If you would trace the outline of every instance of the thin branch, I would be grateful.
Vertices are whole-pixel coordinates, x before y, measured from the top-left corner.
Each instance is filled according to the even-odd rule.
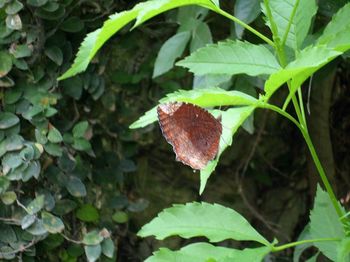
[[[21,252],[21,253],[25,251],[40,241],[40,240],[37,239],[37,240],[34,239],[26,245],[22,246],[21,245],[18,249],[8,252],[0,252],[0,257],[8,256],[10,255],[14,255]]]
[[[70,238],[64,234],[62,233],[61,232],[61,236],[68,241],[76,244],[80,244],[78,245],[82,244],[82,241],[75,240]]]

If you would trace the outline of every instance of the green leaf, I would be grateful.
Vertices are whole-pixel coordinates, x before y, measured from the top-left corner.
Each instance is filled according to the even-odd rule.
[[[190,0],[186,1],[180,0],[154,0],[137,4],[133,9],[112,15],[104,24],[101,28],[94,31],[88,34],[80,46],[79,51],[73,64],[70,69],[63,74],[59,79],[60,80],[70,77],[85,70],[92,59],[97,52],[109,38],[130,22],[136,18],[138,19],[133,27],[136,27],[147,20],[155,16],[168,10],[187,5],[199,5],[214,10],[218,8],[209,0]]]
[[[44,146],[45,151],[49,154],[53,156],[58,156],[58,157],[62,155],[62,147],[61,149],[60,145],[52,143],[46,143]]]
[[[236,2],[235,0],[234,12],[234,16],[247,24],[251,23],[252,22],[257,18],[261,11],[260,6],[260,1],[258,0],[237,0]],[[236,23],[235,24],[235,30],[236,34],[239,39],[242,37],[244,29],[243,27]]]
[[[192,34],[192,39],[190,45],[190,51],[191,53],[195,51],[200,48],[204,47],[205,45],[213,43],[212,42],[212,37],[211,32],[209,27],[206,23],[202,22],[201,21],[193,31]]]
[[[19,149],[23,148],[24,143],[24,139],[21,136],[17,135],[12,135],[3,140],[6,152],[7,151],[12,151],[21,150]]]
[[[103,238],[100,233],[96,230],[95,230],[85,234],[85,235],[82,242],[86,245],[95,245],[100,244],[103,240]]]
[[[288,35],[286,41],[286,45],[296,50],[300,49],[305,38],[308,32],[314,15],[316,14],[317,8],[315,0],[300,0],[298,5],[293,19],[291,23]],[[269,3],[273,19],[277,26],[278,33],[278,37],[282,40],[288,28],[290,19],[294,8],[296,4],[297,0],[270,0]],[[266,7],[263,7],[263,10],[266,16]],[[266,23],[271,27],[270,20]]]
[[[19,15],[17,14],[13,15],[8,15],[6,18],[6,25],[9,29],[16,30],[21,30],[22,28],[22,21]]]
[[[15,114],[8,112],[0,112],[0,129],[7,129],[13,126],[14,126],[19,123],[19,119]]]
[[[0,78],[6,76],[10,71],[12,68],[13,63],[12,62],[12,58],[10,54],[8,52],[4,51],[0,51]]]
[[[89,262],[93,262],[97,260],[100,257],[102,249],[100,244],[92,246],[85,246],[84,248],[86,256]]]
[[[185,32],[180,32],[176,34],[167,40],[162,46],[157,56],[155,63],[152,77],[154,78],[163,74],[167,72],[173,68],[176,59],[180,57],[183,53],[188,42],[192,34],[188,31],[183,31]]]
[[[89,222],[94,222],[99,220],[99,215],[98,211],[95,207],[90,204],[83,204],[76,212],[76,217],[82,221]]]
[[[160,103],[165,103],[169,102],[178,101],[186,102],[195,104],[202,107],[225,106],[230,106],[255,105],[259,102],[257,99],[242,92],[236,91],[227,91],[223,89],[217,88],[209,88],[205,89],[185,90],[179,90],[173,93],[168,94],[167,97],[160,100]],[[147,112],[129,127],[133,129],[144,127],[156,121],[157,121],[157,116],[156,107],[155,107]]]
[[[0,224],[0,233],[1,231],[0,237],[0,241],[6,243],[10,244],[15,242],[17,241],[17,237],[15,232],[11,226],[4,224]]]
[[[72,33],[78,32],[82,30],[84,27],[84,23],[79,17],[71,16],[61,24],[60,29],[67,32]]]
[[[17,197],[16,193],[13,191],[8,191],[10,192],[6,192],[2,194],[1,195],[1,201],[6,205],[10,205],[14,203],[16,201]]]
[[[155,252],[153,256],[149,257],[145,262],[161,262],[159,261],[174,262],[178,261],[185,262],[202,261],[204,262],[219,261],[223,261],[227,262],[232,261],[263,261],[263,258],[268,254],[270,250],[268,247],[264,247],[252,249],[239,250],[223,247],[214,246],[208,243],[195,243],[186,246],[177,251],[172,251],[166,248],[160,248],[160,250]]]
[[[307,243],[305,244],[299,245],[295,247],[293,255],[293,262],[298,262],[300,261],[300,257],[303,252],[310,247],[311,247],[315,244],[311,243]],[[300,234],[297,241],[306,240],[311,239],[310,230],[310,226],[308,223]]]
[[[144,237],[154,235],[157,239],[162,240],[169,236],[178,235],[185,238],[204,236],[208,238],[210,242],[218,242],[226,239],[243,240],[255,241],[270,247],[270,243],[255,230],[243,216],[233,210],[217,204],[211,204],[202,202],[204,203],[188,203],[184,205],[173,205],[173,207],[165,209],[154,219],[143,227],[138,233],[139,236]]]
[[[28,214],[29,215],[24,216],[21,221],[21,228],[24,230],[30,227],[36,220],[36,215],[32,215]]]
[[[20,1],[16,0],[14,0],[10,2],[7,6],[5,10],[6,13],[10,15],[13,15],[17,13],[21,10],[23,9],[23,5]]]
[[[87,151],[91,150],[91,145],[89,141],[84,138],[75,138],[72,146],[73,148],[79,151]]]
[[[264,46],[260,45],[256,45],[246,42],[228,40],[230,41],[220,42],[216,44],[207,45],[207,46],[199,49],[183,60],[176,63],[176,65],[187,68],[196,75],[213,74],[226,74],[230,75],[241,74],[246,74],[252,76],[271,74],[277,71],[281,68],[273,54]]]
[[[27,46],[29,45],[17,45],[11,53],[12,53],[14,57],[18,59],[21,58],[28,57],[32,55],[32,50]]]
[[[32,215],[33,215],[40,211],[44,206],[44,199],[45,201],[44,195],[40,195],[35,198],[35,199],[31,201],[27,207],[27,212]]]
[[[233,140],[233,136],[239,128],[244,122],[255,110],[255,106],[246,106],[244,107],[232,108],[225,111],[221,111],[219,110],[215,111],[217,116],[221,116],[221,120],[223,128],[222,133],[220,140],[218,155],[214,160],[210,161],[206,167],[200,171],[200,188],[199,193],[202,194],[205,188],[207,181],[212,173],[215,169],[218,163],[220,157],[223,152],[227,147],[231,145]]]
[[[113,258],[115,250],[115,246],[113,240],[112,242],[111,238],[108,238],[104,240],[103,241],[101,245],[102,247],[102,253],[106,256],[110,258]]]
[[[33,6],[38,7],[45,5],[48,1],[49,0],[27,0],[27,2],[28,4]]]
[[[42,212],[42,219],[44,228],[49,232],[53,234],[59,233],[63,231],[64,227],[64,225],[61,219],[47,212]]]
[[[47,234],[47,230],[44,227],[43,223],[41,219],[36,219],[35,223],[30,226],[30,227],[26,229],[26,231],[35,236],[40,236],[46,234]]]
[[[72,133],[73,131],[73,136],[76,138],[83,138],[89,126],[88,122],[86,121],[82,121],[78,123],[74,126]]]
[[[36,161],[31,161],[26,169],[23,171],[22,176],[22,181],[27,182],[25,181],[29,181],[30,178],[35,177],[37,179],[38,179],[40,174],[41,168],[40,162]]]
[[[346,262],[350,261],[350,255],[349,257],[350,251],[350,238],[346,238],[342,240],[338,247],[337,254],[337,262]]]
[[[265,88],[266,96],[269,97],[283,84],[292,79],[291,83],[292,89],[290,93],[293,96],[295,92],[305,80],[309,77],[320,68],[329,62],[333,59],[341,54],[341,53],[330,49],[324,46],[309,46],[309,47],[301,51],[295,60],[288,64],[286,67],[271,75],[265,84]]]
[[[49,130],[48,137],[47,137],[50,142],[54,143],[58,143],[62,142],[63,138],[61,134],[54,126],[50,125]]]
[[[69,176],[67,181],[66,183],[66,187],[69,193],[73,196],[78,197],[82,197],[86,196],[86,188],[82,181],[77,177],[75,176]]]
[[[67,214],[74,210],[77,206],[76,202],[73,201],[68,199],[62,199],[58,201],[57,201],[54,208],[53,213],[57,215],[62,216]]]
[[[75,76],[68,80],[62,81],[60,82],[60,86],[62,86],[63,92],[63,93],[68,95],[72,97],[77,100],[80,99],[81,96],[83,91],[83,84],[84,86],[83,79],[79,76]]]
[[[332,18],[332,20],[328,23],[323,32],[321,36],[319,37],[318,42],[320,44],[327,44],[330,40],[335,39],[341,35],[343,33],[349,30],[349,24],[343,21],[347,21],[347,20],[350,15],[350,3],[348,3],[345,5],[340,9],[338,11]]]
[[[345,235],[342,224],[339,220],[338,216],[327,193],[321,189],[321,188],[318,184],[314,206],[313,210],[310,213],[310,232],[311,238],[315,239],[322,238],[345,238]],[[326,256],[333,261],[336,261],[337,255],[337,249],[339,246],[339,241],[327,241],[322,242],[314,242],[314,245]]]
[[[126,212],[120,211],[118,211],[114,213],[112,217],[112,220],[118,223],[126,223],[128,220],[128,216]]]
[[[58,65],[62,65],[63,59],[63,54],[60,48],[56,46],[53,46],[46,48],[45,51],[46,56],[50,58],[52,61]]]
[[[10,181],[4,176],[0,176],[0,194],[1,194],[5,193],[8,188],[10,185]]]

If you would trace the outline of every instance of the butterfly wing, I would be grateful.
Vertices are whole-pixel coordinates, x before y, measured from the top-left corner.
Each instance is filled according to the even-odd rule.
[[[191,166],[194,169],[203,169],[211,159],[215,158],[218,151],[219,143],[222,130],[221,123],[205,110],[195,105],[179,102],[173,102],[175,103],[162,104],[157,109],[160,127],[165,138],[171,144],[176,155],[176,159],[187,165]]]

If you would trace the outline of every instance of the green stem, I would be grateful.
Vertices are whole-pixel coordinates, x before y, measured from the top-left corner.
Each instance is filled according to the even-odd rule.
[[[278,107],[267,103],[260,103],[257,107],[263,108],[270,109],[280,114],[288,119],[292,122],[298,127],[302,134],[306,142],[310,152],[313,160],[318,171],[321,179],[327,191],[333,205],[337,213],[340,218],[344,216],[344,214],[339,204],[332,188],[328,180],[324,170],[319,159],[315,149],[308,132],[305,126],[298,122],[295,118],[285,111]]]
[[[321,179],[325,187],[333,205],[337,213],[340,218],[344,216],[344,213],[341,208],[339,204],[332,188],[330,184],[323,168],[317,154],[315,149],[308,132],[306,128],[302,127],[300,130],[306,142],[312,157]]]
[[[296,13],[297,8],[299,4],[300,0],[296,0],[295,4],[294,6],[290,17],[289,20],[286,30],[281,43],[281,46],[284,46],[286,42],[291,26],[295,15]]]
[[[239,19],[233,16],[221,9],[216,7],[214,8],[209,8],[219,14],[220,14],[229,19],[235,22],[243,27],[257,36],[270,45],[270,46],[275,47],[275,46],[274,42],[250,26]]]
[[[274,37],[273,38],[275,42],[275,46],[278,58],[282,67],[285,68],[287,64],[287,60],[285,55],[284,46],[280,41],[278,34],[278,29],[276,24],[273,18],[271,10],[269,5],[269,1],[268,0],[264,0],[267,15],[270,22],[271,28],[272,33]],[[299,105],[296,99],[295,95],[293,95],[292,98],[292,102],[296,112],[299,122],[303,125],[302,117]],[[290,81],[286,82],[290,91],[291,90]]]
[[[270,109],[280,114],[288,119],[292,122],[293,122],[301,131],[302,127],[298,121],[292,116],[288,113],[280,108],[274,105],[266,103],[261,103],[257,105],[259,106],[257,107],[268,109]]]
[[[273,247],[271,251],[274,252],[278,252],[295,246],[309,243],[320,242],[341,241],[340,240],[339,238],[321,238],[317,239],[314,239],[304,240],[293,242],[283,245],[275,247]]]

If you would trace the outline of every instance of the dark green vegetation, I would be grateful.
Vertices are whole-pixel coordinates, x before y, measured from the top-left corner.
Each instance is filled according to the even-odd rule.
[[[0,137],[1,171],[0,182],[0,256],[6,260],[41,261],[80,261],[101,259],[107,261],[142,261],[162,245],[177,251],[183,261],[257,261],[271,251],[270,257],[279,261],[297,261],[303,249],[315,245],[302,254],[302,261],[319,254],[335,261],[348,261],[349,246],[347,217],[334,198],[330,186],[327,193],[318,187],[315,205],[317,183],[327,182],[322,172],[321,163],[333,188],[344,207],[348,207],[349,171],[349,74],[346,49],[350,48],[349,5],[339,12],[345,1],[319,1],[318,10],[311,0],[292,1],[300,8],[282,6],[288,1],[276,0],[264,1],[272,6],[261,13],[259,0],[221,1],[221,10],[215,5],[218,1],[160,0],[135,7],[136,1],[106,1],[0,0],[0,84],[1,92]],[[234,136],[233,143],[221,156],[215,171],[206,183],[217,162],[201,171],[201,176],[176,162],[170,147],[160,135],[153,110],[131,127],[144,129],[129,130],[129,126],[167,94],[180,89],[191,90],[193,86],[194,91],[171,94],[166,100],[188,101],[205,107],[220,106],[222,111],[213,109],[212,114],[222,114],[225,137],[220,149],[220,155]],[[110,14],[129,9],[133,11],[114,16],[105,24],[104,31],[89,34],[80,50],[76,64],[64,75],[66,79],[58,82],[57,78],[68,69],[86,34],[101,27]],[[202,239],[197,244],[178,238],[170,238],[164,241],[136,238],[138,230],[140,236],[155,235],[159,240],[177,234],[184,238],[206,236],[211,243],[221,242],[223,247],[217,248]],[[234,15],[264,35],[260,36],[215,13]],[[150,261],[171,261],[175,253],[162,248]],[[142,24],[147,19],[166,10],[166,3],[172,8],[190,3],[203,5],[175,9]],[[294,255],[287,243],[298,240],[322,239],[296,247]],[[172,203],[189,203],[168,209],[140,231],[141,227]],[[225,42],[198,50],[207,44],[227,39],[241,38],[250,42]],[[318,155],[311,156],[301,133],[310,145],[311,139]],[[182,67],[174,67],[174,60],[192,54],[177,64],[197,74],[195,78]],[[215,67],[218,58],[241,62]],[[286,46],[274,53],[272,47],[256,46],[266,42],[272,46]],[[337,17],[319,39],[323,29],[338,11]],[[137,26],[131,33],[129,22],[137,17]],[[282,15],[295,18],[289,27]],[[104,42],[120,29],[119,33],[111,39],[97,52]],[[311,84],[307,80],[299,90],[299,85],[313,74]],[[285,87],[277,88],[288,81],[292,92]],[[277,113],[297,121],[297,126]],[[219,204],[195,204],[193,200]],[[295,59],[288,69],[280,69]],[[270,21],[271,31],[263,19]],[[275,237],[280,243],[272,243]]]

